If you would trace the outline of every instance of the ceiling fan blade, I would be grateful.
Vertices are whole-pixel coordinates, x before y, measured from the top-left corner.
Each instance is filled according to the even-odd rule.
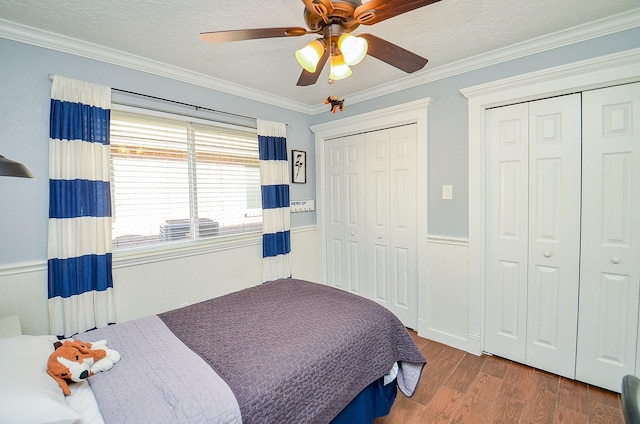
[[[366,25],[371,25],[393,17],[428,5],[441,0],[396,0],[392,1],[388,0],[370,0],[370,1],[357,7],[354,12],[354,17],[358,23]]]
[[[369,44],[367,54],[408,73],[411,73],[421,69],[427,64],[428,60],[420,56],[394,44],[371,34],[360,34],[359,36],[366,39]]]
[[[200,38],[204,41],[212,43],[216,43],[247,40],[253,39],[270,38],[295,36],[299,36],[312,33],[301,27],[283,27],[279,28],[245,29],[237,30],[206,32],[200,34]]]
[[[325,50],[319,61],[314,73],[308,72],[307,70],[303,69],[296,86],[307,86],[312,85],[316,83],[329,57],[329,49],[325,49]]]

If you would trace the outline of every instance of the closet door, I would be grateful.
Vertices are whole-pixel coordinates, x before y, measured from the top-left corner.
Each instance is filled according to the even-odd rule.
[[[327,242],[327,283],[331,285],[366,297],[366,245],[365,198],[365,156],[363,135],[355,135],[335,140],[327,141],[325,145],[326,195],[325,199]]]
[[[487,152],[486,157],[486,266],[484,350],[491,353],[520,362],[525,363],[526,337],[528,243],[528,104],[520,104],[488,110],[485,115]]]
[[[487,212],[486,316],[485,349],[489,352],[569,377],[574,377],[579,273],[580,207],[580,95],[571,95],[494,109],[487,112],[487,139],[490,143],[487,155]]]
[[[390,129],[389,173],[390,177],[389,212],[390,277],[389,284],[391,292],[392,309],[406,327],[417,329],[417,268],[418,264],[417,245],[417,164],[416,125],[408,125]]]
[[[367,192],[366,197],[367,245],[367,280],[369,287],[369,298],[383,305],[393,312],[408,327],[417,328],[417,228],[416,199],[417,195],[416,172],[416,125],[409,125],[370,133],[365,135]]]
[[[640,271],[640,83],[584,92],[583,97],[583,218],[580,305],[576,378],[615,391],[620,391],[622,376],[636,372],[636,360]]]
[[[574,378],[578,309],[581,181],[580,177],[581,153],[581,128],[580,95],[576,94],[529,102],[529,226],[527,294],[526,361],[528,365],[571,378]]]

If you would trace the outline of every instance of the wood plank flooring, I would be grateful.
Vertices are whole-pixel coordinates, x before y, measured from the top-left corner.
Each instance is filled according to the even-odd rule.
[[[407,398],[400,393],[389,415],[376,420],[375,424],[471,423],[476,424],[488,423],[521,424],[575,424],[624,424],[619,394],[542,371],[498,357],[485,355],[479,357],[421,337],[412,332],[412,336],[427,360],[419,386],[412,398]]]

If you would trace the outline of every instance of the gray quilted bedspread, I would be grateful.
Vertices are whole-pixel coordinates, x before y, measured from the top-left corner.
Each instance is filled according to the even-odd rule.
[[[385,308],[362,297],[323,285],[294,279],[285,279],[264,284],[159,315],[161,319],[176,336],[210,365],[227,383],[237,399],[244,423],[287,424],[327,424],[365,387],[388,372],[395,362],[399,362],[398,386],[407,396],[411,396],[418,382],[425,359],[400,321]]]

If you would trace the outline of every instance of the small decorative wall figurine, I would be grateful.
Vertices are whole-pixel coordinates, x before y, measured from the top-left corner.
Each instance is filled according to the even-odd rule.
[[[335,114],[337,110],[343,111],[344,107],[344,99],[341,100],[337,98],[339,97],[334,96],[330,96],[323,102],[326,104],[331,104],[331,112]]]

